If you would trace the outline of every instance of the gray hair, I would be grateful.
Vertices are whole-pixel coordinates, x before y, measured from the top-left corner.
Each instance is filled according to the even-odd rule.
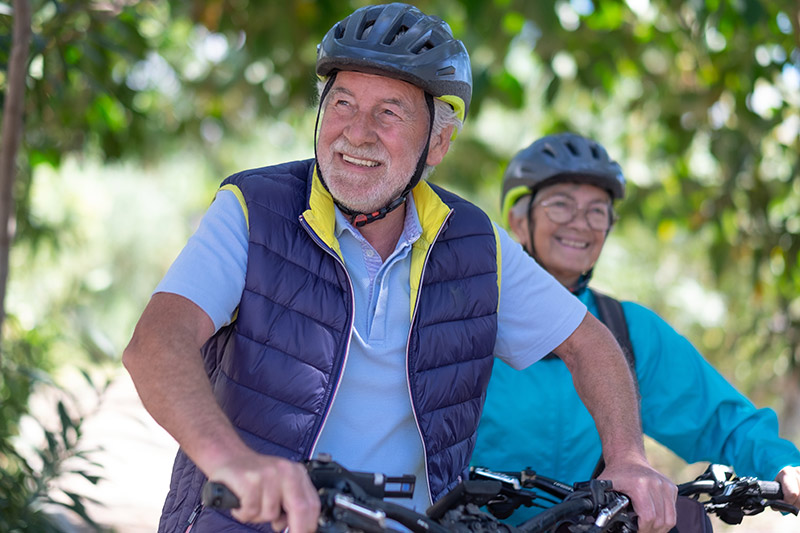
[[[460,132],[463,126],[463,122],[458,117],[451,105],[440,99],[434,97],[434,119],[431,131],[431,138],[438,136],[446,127],[453,126],[455,134]],[[326,78],[317,81],[317,101],[322,105],[319,99],[327,82]],[[426,179],[433,171],[435,167],[426,164],[422,174],[421,179]]]
[[[518,218],[527,218],[530,204],[531,194],[526,194],[521,197],[513,204],[509,210],[509,213]]]

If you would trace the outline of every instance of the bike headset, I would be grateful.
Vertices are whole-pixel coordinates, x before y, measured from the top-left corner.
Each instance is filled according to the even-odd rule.
[[[382,208],[370,213],[359,213],[334,200],[341,211],[351,218],[351,222],[358,227],[382,218],[405,202],[408,194],[419,182],[424,171],[434,120],[434,98],[444,101],[452,107],[462,122],[467,114],[472,92],[472,76],[469,56],[463,43],[454,37],[448,24],[438,17],[426,15],[414,6],[401,3],[361,7],[331,28],[317,47],[316,75],[326,82],[320,97],[315,126],[314,145],[317,173],[324,187],[329,190],[318,164],[317,149],[317,132],[323,104],[339,70],[346,70],[380,75],[405,81],[423,89],[429,113],[429,124],[427,140],[410,181],[400,195]]]
[[[625,197],[625,180],[620,165],[610,158],[605,148],[595,141],[573,133],[563,133],[543,137],[516,154],[509,163],[504,173],[502,195],[501,199],[503,220],[507,221],[512,207],[522,196],[531,195],[526,212],[528,222],[529,246],[526,250],[532,257],[537,258],[534,247],[532,209],[536,193],[544,187],[560,182],[585,183],[596,186],[608,192],[613,202]],[[574,293],[578,293],[588,286],[593,271],[593,267],[580,276],[577,286],[568,288]],[[606,232],[607,237],[615,220],[612,210],[611,224]]]

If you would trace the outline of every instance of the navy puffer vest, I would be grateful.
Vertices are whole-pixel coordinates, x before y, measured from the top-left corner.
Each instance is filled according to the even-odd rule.
[[[245,210],[250,228],[246,283],[235,322],[216,333],[204,347],[205,364],[218,402],[249,446],[262,453],[300,460],[311,457],[335,389],[351,334],[353,311],[350,283],[334,237],[334,203],[313,173],[313,159],[241,172],[225,180],[222,187],[234,191]],[[413,317],[407,357],[410,390],[415,414],[423,438],[429,484],[434,501],[457,484],[469,464],[492,364],[497,322],[499,256],[493,227],[487,216],[475,206],[439,188],[422,182],[412,192],[424,232],[412,250],[410,313]],[[174,464],[172,480],[158,532],[185,532],[194,513],[192,533],[235,531],[270,531],[269,526],[244,526],[233,521],[228,514],[198,507],[205,477],[180,450]]]

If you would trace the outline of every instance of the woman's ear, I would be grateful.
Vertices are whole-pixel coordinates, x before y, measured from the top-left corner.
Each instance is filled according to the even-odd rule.
[[[520,243],[525,243],[528,237],[528,222],[527,217],[520,217],[513,209],[508,212],[508,224],[512,233]]]

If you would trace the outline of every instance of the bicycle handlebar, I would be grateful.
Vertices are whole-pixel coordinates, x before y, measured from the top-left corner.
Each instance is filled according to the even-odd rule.
[[[537,474],[529,468],[517,473],[497,472],[475,467],[470,470],[470,479],[464,481],[429,508],[424,515],[396,503],[384,501],[384,497],[412,497],[415,479],[412,475],[393,477],[364,472],[351,472],[326,456],[306,462],[310,478],[319,492],[322,510],[318,532],[323,533],[344,533],[350,531],[369,533],[400,533],[390,527],[388,520],[393,520],[415,533],[457,533],[465,531],[477,533],[542,533],[551,531],[565,522],[572,524],[569,530],[590,533],[610,532],[623,533],[636,531],[635,516],[628,497],[612,490],[610,480],[594,480],[570,486]],[[702,494],[710,498],[701,502],[707,514],[715,514],[729,524],[741,523],[743,516],[758,514],[768,507],[797,515],[798,509],[781,501],[783,494],[779,482],[735,477],[731,468],[720,465],[710,465],[706,472],[693,481],[677,485],[679,494],[699,500]],[[203,489],[203,504],[209,507],[228,509],[238,507],[239,499],[223,485],[209,481]],[[553,505],[520,525],[513,526],[500,522],[497,518],[507,518],[520,506],[542,506],[537,500],[547,501]],[[559,499],[555,501],[534,492],[533,487]],[[485,505],[491,514],[480,510]]]
[[[202,504],[207,507],[218,509],[235,509],[240,507],[240,502],[238,498],[228,487],[221,483],[208,481],[204,486],[202,492]]]
[[[334,461],[327,454],[321,454],[318,458],[306,461],[305,465],[312,482],[317,489],[332,488],[344,489],[356,486],[368,496],[381,499],[386,497],[403,498],[412,498],[416,479],[414,475],[407,475],[390,477],[380,473],[350,471]],[[222,509],[231,509],[239,507],[239,500],[227,487],[220,483],[209,482],[204,486],[202,496],[204,505]]]
[[[557,503],[533,519],[517,527],[505,524],[480,509],[506,490],[502,483],[514,484],[508,476],[502,482],[494,478],[499,474],[484,469],[474,476],[479,478],[464,481],[428,509],[425,515],[395,503],[384,501],[382,497],[412,497],[415,476],[388,477],[381,474],[349,471],[325,455],[318,459],[305,462],[309,475],[319,493],[322,509],[318,531],[322,533],[340,533],[353,530],[368,533],[400,533],[390,527],[388,520],[393,520],[415,533],[449,533],[467,531],[478,533],[543,533],[566,518],[592,517],[583,531],[609,531],[613,521],[618,521],[629,502],[626,496],[610,491],[610,481],[594,481],[579,490],[547,478],[539,477],[531,469],[524,472],[524,481],[517,484],[521,492],[527,492],[529,502],[536,498],[532,491],[523,489],[523,484],[567,497],[565,501]],[[204,506],[220,509],[232,509],[239,506],[239,499],[223,484],[208,481],[203,489],[202,500]],[[396,484],[398,488],[386,490],[386,483]],[[635,529],[617,529],[614,531],[635,531]]]
[[[709,496],[708,500],[700,502],[707,514],[715,514],[723,521],[730,524],[740,524],[744,516],[757,515],[767,508],[796,515],[800,514],[800,509],[781,501],[784,496],[779,482],[760,480],[753,477],[735,477],[732,469],[726,465],[711,464],[703,474],[693,481],[678,485],[678,494],[698,500],[701,495]],[[518,472],[493,472],[483,468],[473,467],[470,474],[474,477],[500,480],[504,485],[497,498],[486,505],[492,514],[500,518],[508,518],[518,507],[538,505],[534,501],[538,496],[528,489],[535,488],[562,499],[563,503],[557,504],[517,527],[524,530],[546,531],[567,516],[594,515],[599,519],[605,512],[596,508],[589,509],[587,503],[568,503],[581,483],[573,489],[560,482],[538,475],[529,469]],[[604,505],[609,509],[617,509],[617,503],[606,501]],[[623,521],[628,513],[622,512]],[[602,529],[590,529],[589,531],[601,531]],[[626,502],[620,509],[628,506]]]
[[[572,519],[583,524],[584,528],[578,530],[590,533],[599,533],[609,531],[616,531],[620,533],[629,533],[637,531],[635,516],[630,505],[630,500],[626,495],[612,490],[612,485],[609,480],[594,480],[582,483],[576,483],[573,491],[560,503],[553,506],[534,517],[519,525],[518,529],[525,532],[542,532],[549,531],[564,520]]]
[[[729,524],[740,524],[744,516],[750,516],[761,513],[768,507],[780,511],[798,515],[799,509],[782,501],[784,496],[779,482],[760,480],[753,477],[736,477],[730,467],[723,465],[711,464],[706,471],[693,481],[678,485],[678,493],[698,500],[701,495],[709,496],[708,500],[701,502],[708,514],[715,514],[723,521]]]
[[[348,528],[369,533],[397,532],[389,527],[386,519],[391,519],[414,531],[422,533],[450,533],[445,528],[426,516],[392,502],[384,501],[383,497],[412,498],[416,479],[414,475],[392,477],[378,473],[349,471],[324,453],[317,458],[305,462],[311,481],[318,490],[323,511],[318,529],[320,533],[342,531],[335,524],[343,524]],[[204,506],[217,509],[234,509],[239,507],[240,501],[228,487],[221,483],[210,481],[203,486],[202,501]]]
[[[737,487],[751,488],[752,495],[759,495],[768,500],[783,500],[783,494],[782,488],[779,482],[759,480],[754,478],[736,478],[732,481],[728,481],[721,484],[712,480],[696,480],[678,485],[678,491],[680,495],[690,496],[702,494],[715,495],[720,495],[726,493],[732,494],[736,492]]]
[[[593,532],[616,531],[621,532],[636,531],[635,515],[630,507],[630,500],[626,495],[613,491],[611,482],[607,480],[592,480],[588,482],[577,483],[572,487],[556,480],[539,475],[529,468],[518,472],[495,472],[482,467],[472,467],[469,472],[473,479],[492,480],[501,482],[501,489],[485,504],[490,513],[499,518],[507,518],[520,506],[542,506],[535,502],[539,499],[555,504],[515,528],[524,533],[535,533],[549,531],[563,521],[568,519],[582,524],[570,530]],[[558,498],[557,502],[542,496],[530,489],[537,489],[551,496]]]
[[[479,478],[494,479],[499,481],[516,490],[523,488],[535,488],[543,491],[553,496],[563,499],[573,492],[574,488],[557,480],[540,475],[531,469],[527,468],[519,472],[496,472],[483,467],[470,467],[470,474],[472,478]]]

